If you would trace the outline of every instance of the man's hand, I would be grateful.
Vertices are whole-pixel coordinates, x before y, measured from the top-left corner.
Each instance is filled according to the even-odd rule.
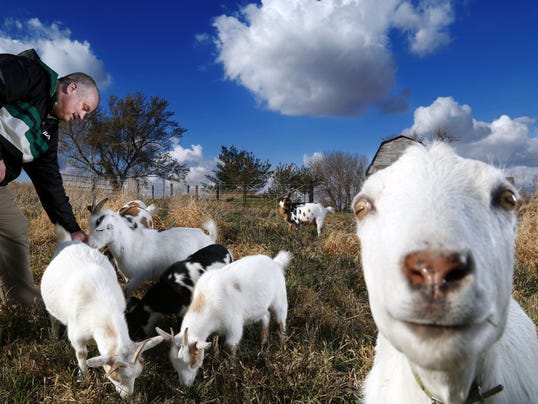
[[[81,230],[77,232],[71,233],[71,236],[72,240],[79,241],[83,241],[81,242],[87,243],[88,239],[88,237],[85,232]]]
[[[3,160],[0,160],[0,182],[2,182],[5,178],[6,172],[6,168],[5,164]]]

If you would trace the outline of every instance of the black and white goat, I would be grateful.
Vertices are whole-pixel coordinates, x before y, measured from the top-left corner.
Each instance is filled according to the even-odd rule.
[[[320,236],[327,213],[334,212],[334,208],[330,207],[331,206],[325,207],[319,203],[293,203],[289,195],[279,201],[278,212],[281,217],[288,223],[288,230],[290,233],[294,226],[297,230],[301,224],[311,224],[316,226],[318,236]]]
[[[222,267],[232,262],[232,255],[227,248],[219,244],[212,244],[199,250],[184,260],[172,264],[162,275],[158,282],[151,287],[141,299],[132,296],[128,302],[125,315],[129,328],[130,335],[135,340],[149,336],[154,330],[155,324],[162,316],[171,314],[183,317],[190,304],[194,286],[204,272]]]

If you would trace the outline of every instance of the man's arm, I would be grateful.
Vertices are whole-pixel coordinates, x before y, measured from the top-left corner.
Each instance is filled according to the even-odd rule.
[[[24,164],[24,168],[33,183],[42,205],[52,223],[58,223],[72,234],[81,232],[81,228],[78,224],[73,212],[72,207],[66,194],[63,184],[56,155],[56,148],[54,146],[50,152],[31,162]],[[73,237],[81,237],[85,242],[86,234]]]

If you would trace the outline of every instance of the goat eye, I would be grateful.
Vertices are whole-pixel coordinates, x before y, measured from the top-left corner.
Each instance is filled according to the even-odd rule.
[[[517,206],[517,198],[514,192],[507,188],[501,187],[495,191],[492,201],[494,205],[498,206],[508,211],[514,211]]]
[[[96,221],[96,227],[97,227],[102,223],[103,217],[102,215],[101,217],[99,217]]]
[[[357,219],[359,220],[363,219],[365,215],[373,209],[373,205],[372,202],[365,197],[360,197],[354,206],[354,213]]]

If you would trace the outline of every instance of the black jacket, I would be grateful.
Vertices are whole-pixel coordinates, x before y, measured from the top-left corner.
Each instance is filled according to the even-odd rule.
[[[33,183],[42,204],[51,222],[61,224],[68,232],[80,231],[63,185],[57,156],[58,142],[58,120],[49,115],[52,110],[58,75],[41,61],[36,54],[24,52],[31,57],[8,54],[0,54],[0,159],[3,159],[6,166],[6,177],[0,184],[3,186],[17,178],[23,168]]]

